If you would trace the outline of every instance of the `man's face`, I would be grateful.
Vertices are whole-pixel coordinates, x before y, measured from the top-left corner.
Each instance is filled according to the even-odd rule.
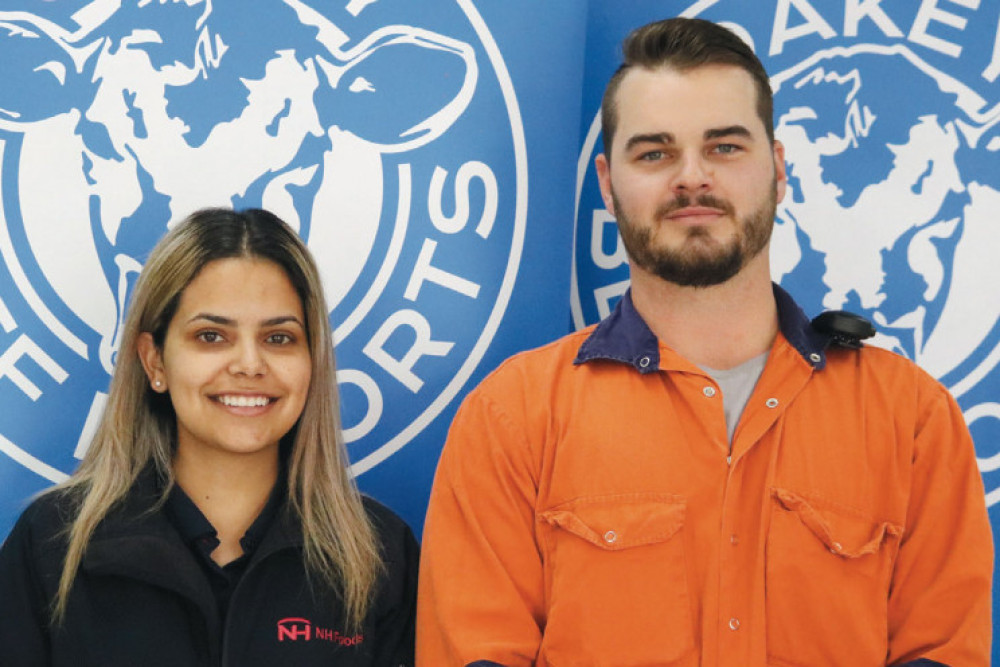
[[[784,195],[786,177],[781,143],[771,144],[756,110],[756,90],[750,75],[738,67],[712,65],[682,72],[667,68],[631,70],[624,78],[617,93],[618,125],[610,156],[598,155],[596,165],[604,203],[615,216],[634,271],[638,269],[683,286],[707,286],[725,282],[768,246],[776,204]]]

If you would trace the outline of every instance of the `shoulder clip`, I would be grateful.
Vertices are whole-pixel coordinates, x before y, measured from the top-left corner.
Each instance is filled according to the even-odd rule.
[[[830,337],[830,344],[851,349],[857,349],[862,347],[862,340],[872,337],[876,334],[876,329],[869,320],[859,315],[846,311],[839,310],[823,312],[810,322],[813,329]]]

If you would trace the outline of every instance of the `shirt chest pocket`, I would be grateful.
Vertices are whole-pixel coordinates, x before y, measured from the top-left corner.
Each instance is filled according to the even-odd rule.
[[[769,665],[799,665],[884,664],[887,647],[887,607],[893,564],[903,530],[899,524],[874,518],[841,504],[777,488],[771,490],[773,500],[766,554],[766,594],[767,638]]]
[[[679,496],[660,494],[621,494],[578,498],[538,514],[544,552],[548,608],[542,656],[554,665],[675,665],[692,651],[694,638],[684,543],[685,500]]]

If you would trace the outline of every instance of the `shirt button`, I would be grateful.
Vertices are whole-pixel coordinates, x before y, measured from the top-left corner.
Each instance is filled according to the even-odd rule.
[[[736,618],[731,618],[728,624],[729,628],[734,631],[738,630],[740,626],[740,621]]]
[[[643,356],[639,361],[639,366],[643,368],[645,368],[649,366],[651,359],[647,356]]]
[[[822,360],[822,356],[820,354],[816,353],[811,353],[809,357],[811,361],[815,364],[819,364]]]
[[[618,536],[615,531],[609,530],[604,534],[603,538],[607,543],[611,544],[616,542]]]
[[[739,540],[736,534],[732,534],[730,537],[730,542],[732,546],[737,546],[739,542]]]
[[[779,404],[779,403],[778,399],[771,397],[773,398],[770,398],[765,401],[765,405],[769,408],[776,408]]]
[[[717,392],[715,388],[711,386],[707,386],[703,388],[703,393],[705,396],[710,398],[715,396]]]

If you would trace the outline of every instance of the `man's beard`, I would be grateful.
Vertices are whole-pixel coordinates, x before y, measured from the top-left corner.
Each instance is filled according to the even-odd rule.
[[[711,237],[709,230],[701,227],[693,227],[687,231],[687,236],[678,248],[653,247],[656,225],[639,227],[630,219],[613,191],[612,196],[621,237],[629,256],[636,265],[668,282],[687,287],[707,287],[723,283],[734,276],[766,247],[770,238],[776,213],[776,190],[773,182],[768,200],[760,207],[738,221],[738,229],[729,243],[720,244]],[[681,195],[674,200],[659,207],[654,215],[654,221],[663,221],[674,211],[692,205],[715,208],[734,218],[735,212],[730,202],[708,195],[702,195],[694,199]]]

